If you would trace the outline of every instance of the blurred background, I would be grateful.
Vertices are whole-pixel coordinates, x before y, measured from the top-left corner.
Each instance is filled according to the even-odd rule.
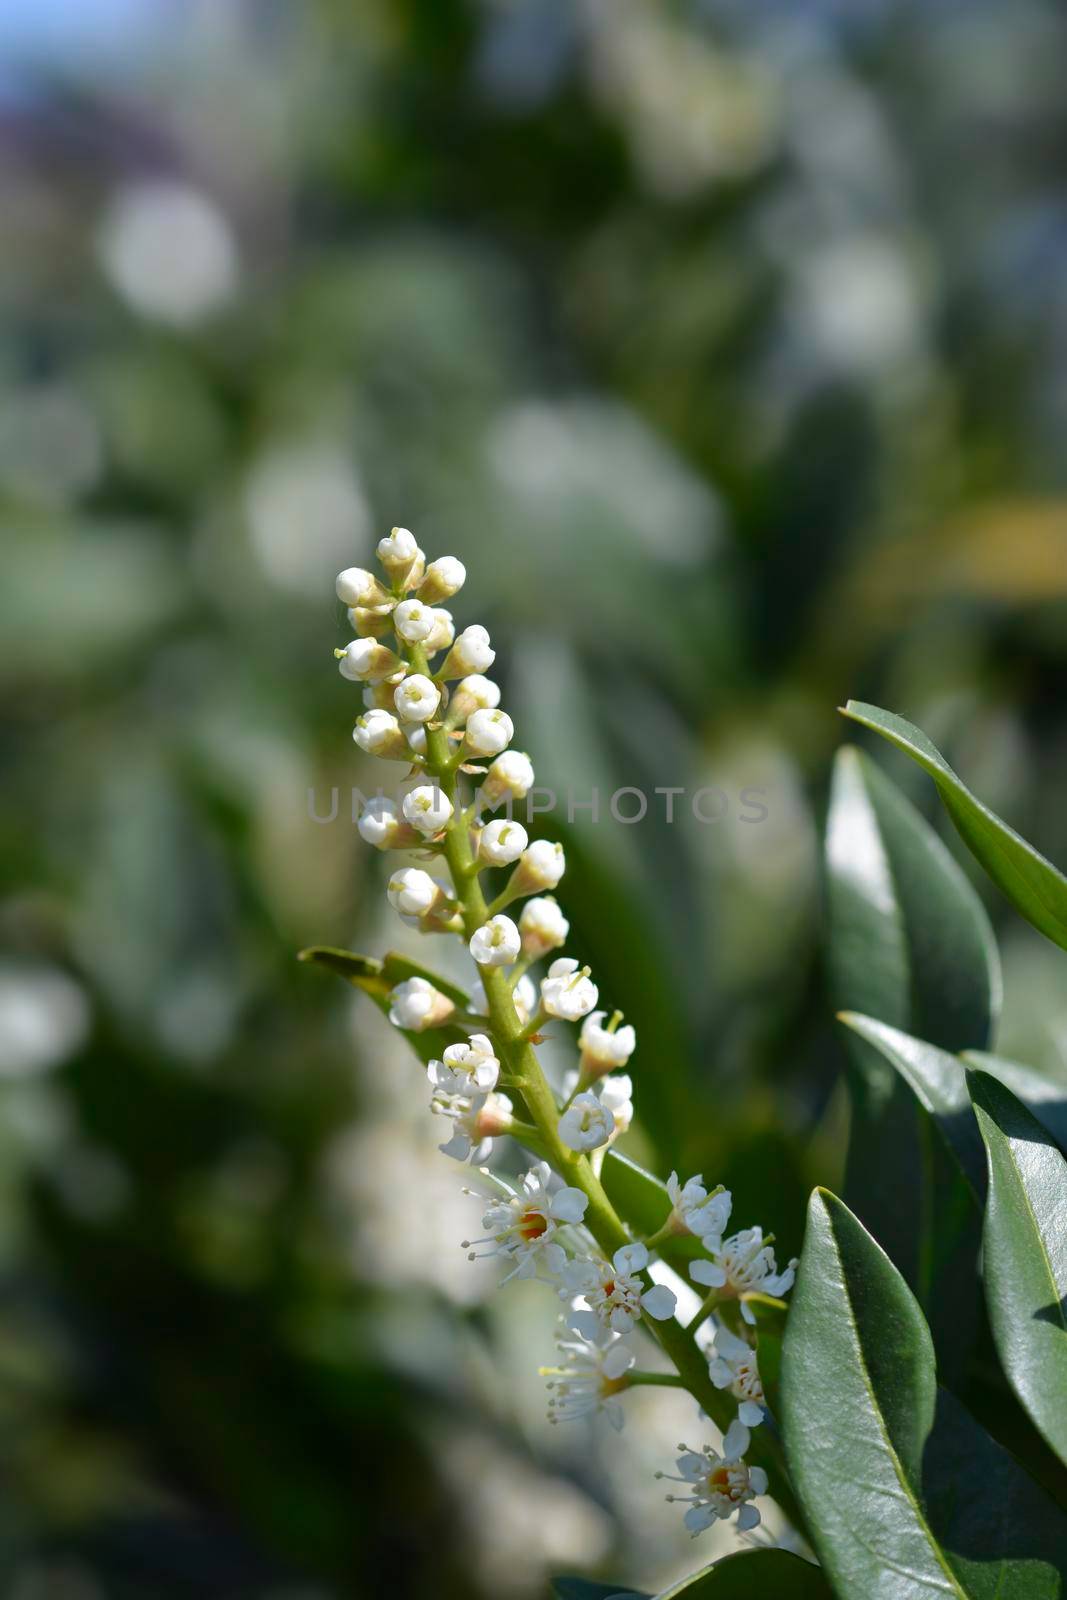
[[[715,823],[551,818],[572,862],[563,895],[578,952],[638,1028],[636,1155],[732,1187],[737,1221],[773,1228],[785,1257],[799,1247],[807,1185],[839,1177],[846,1123],[819,944],[821,815],[845,697],[873,699],[921,723],[988,802],[1062,865],[1067,858],[1067,165],[1067,23],[1053,0],[642,3],[634,0],[1,0],[0,484],[3,735],[0,813],[0,1592],[17,1600],[331,1600],[368,1595],[541,1599],[549,1570],[581,1570],[655,1587],[703,1558],[651,1481],[688,1419],[655,1391],[622,1437],[547,1426],[537,1364],[551,1358],[551,1297],[494,1289],[457,1247],[473,1225],[415,1065],[369,1002],[294,957],[312,941],[380,953],[404,932],[383,908],[382,860],[362,845],[346,813],[350,787],[378,783],[348,737],[359,691],[338,677],[330,652],[348,636],[332,579],[397,522],[470,568],[457,616],[490,626],[507,704],[543,781],[580,799],[621,786],[716,786],[727,799]],[[1064,1072],[1067,1004],[1054,951],[993,903],[1007,970],[1002,1052]],[[891,771],[932,817],[931,786],[901,762]],[[742,816],[742,789],[763,790],[764,820]]]

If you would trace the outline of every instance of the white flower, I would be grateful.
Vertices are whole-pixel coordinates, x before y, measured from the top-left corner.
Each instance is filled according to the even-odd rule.
[[[480,1164],[487,1160],[492,1153],[493,1139],[507,1133],[511,1121],[512,1103],[504,1094],[455,1094],[435,1088],[431,1101],[431,1112],[449,1117],[453,1122],[453,1133],[447,1142],[439,1146],[441,1152],[457,1160]]]
[[[479,800],[492,809],[509,797],[513,800],[523,800],[533,787],[535,780],[534,770],[529,757],[523,752],[508,750],[497,757],[489,767],[479,791]]]
[[[424,674],[410,674],[397,688],[394,695],[394,701],[398,714],[407,721],[422,723],[429,721],[436,714],[441,698],[440,689]]]
[[[473,673],[483,673],[495,660],[495,652],[491,646],[488,632],[484,626],[476,624],[467,627],[456,638],[442,669],[443,676],[450,678],[457,677],[461,678]]]
[[[561,1297],[580,1295],[602,1324],[621,1334],[629,1332],[637,1323],[642,1313],[658,1321],[671,1319],[676,1308],[676,1295],[667,1287],[658,1283],[647,1289],[638,1275],[648,1264],[648,1251],[642,1243],[623,1246],[616,1251],[610,1263],[602,1260],[580,1260],[568,1263],[562,1271]]]
[[[549,1014],[562,1020],[576,1021],[594,1009],[597,1003],[598,991],[589,976],[589,968],[579,970],[577,961],[572,958],[558,958],[550,967],[547,976],[541,980],[542,1005]]]
[[[476,963],[486,966],[505,966],[511,964],[519,957],[521,942],[517,927],[511,919],[501,914],[492,918],[476,931],[469,941],[470,952]]]
[[[604,1026],[605,1011],[598,1010],[585,1019],[580,1034],[581,1058],[581,1073],[586,1080],[601,1076],[626,1065],[636,1046],[635,1029],[631,1026],[616,1026],[622,1015],[616,1012],[610,1025]]]
[[[469,1040],[448,1046],[443,1053],[443,1063],[430,1065],[443,1065],[452,1073],[456,1086],[448,1092],[487,1093],[495,1088],[499,1077],[500,1063],[494,1052],[491,1040],[485,1034],[473,1034]],[[447,1087],[442,1079],[440,1086]]]
[[[392,606],[392,597],[373,573],[358,567],[344,569],[338,576],[335,585],[337,596],[349,608],[375,608]]]
[[[493,1179],[501,1192],[499,1197],[482,1197],[491,1201],[482,1218],[488,1237],[475,1241],[463,1241],[463,1248],[471,1252],[470,1259],[477,1259],[472,1246],[480,1243],[491,1246],[485,1254],[501,1254],[514,1264],[505,1281],[512,1277],[545,1277],[550,1281],[557,1280],[567,1263],[567,1253],[559,1237],[561,1230],[581,1223],[588,1203],[587,1198],[579,1189],[567,1186],[552,1188],[552,1176],[548,1163],[540,1162],[524,1174],[516,1190],[499,1178]]]
[[[568,1148],[577,1152],[584,1152],[596,1149],[608,1143],[615,1131],[615,1123],[613,1115],[594,1094],[586,1092],[576,1095],[559,1119],[558,1128],[559,1138]]]
[[[466,569],[459,559],[448,555],[434,560],[426,567],[425,575],[419,589],[419,598],[431,604],[449,598],[458,592],[464,585],[466,578]]]
[[[353,739],[364,752],[386,758],[401,759],[410,759],[410,748],[401,730],[397,718],[390,712],[380,709],[370,709],[357,719],[353,729]]]
[[[537,1000],[537,992],[531,979],[524,974],[512,988],[512,999],[520,1025],[525,1026],[533,1014]],[[471,988],[468,1008],[473,1015],[489,1016],[489,1008],[483,985],[480,978],[475,980]]]
[[[524,827],[516,822],[501,819],[489,823],[481,833],[478,844],[478,860],[494,866],[509,865],[518,858],[526,847],[528,837]]]
[[[710,1250],[711,1260],[700,1259],[692,1263],[689,1274],[695,1281],[720,1291],[723,1298],[739,1298],[742,1317],[751,1325],[755,1325],[756,1319],[744,1296],[750,1293],[759,1293],[779,1298],[791,1289],[795,1279],[796,1259],[792,1260],[783,1271],[778,1272],[770,1240],[764,1241],[761,1227],[755,1226],[727,1238],[719,1248]]]
[[[392,616],[393,628],[398,637],[408,643],[423,643],[433,631],[435,620],[432,608],[419,599],[407,599],[397,605]]]
[[[440,992],[426,979],[416,976],[394,986],[390,994],[389,1021],[398,1028],[414,1032],[422,1032],[445,1021],[455,1009],[454,1002]]]
[[[393,651],[373,637],[365,637],[351,641],[337,656],[339,670],[342,676],[352,681],[365,682],[380,682],[404,670],[404,663]]]
[[[426,915],[436,904],[441,894],[441,887],[427,872],[416,868],[403,868],[392,875],[387,886],[387,896],[391,905],[403,915],[417,918]]]
[[[425,648],[427,655],[433,655],[443,649],[448,649],[453,642],[455,629],[451,613],[444,608],[432,607],[433,627],[425,641]]]
[[[493,710],[499,706],[501,695],[500,687],[483,675],[474,673],[462,679],[454,690],[449,708],[450,722],[458,727],[476,710]]]
[[[377,556],[388,573],[394,580],[409,580],[413,575],[420,577],[424,557],[412,533],[404,528],[394,527],[389,536],[380,540],[377,546]]]
[[[694,1537],[717,1520],[725,1520],[738,1510],[737,1529],[742,1532],[749,1531],[760,1523],[760,1512],[750,1503],[755,1497],[766,1493],[768,1485],[767,1474],[760,1468],[747,1466],[742,1458],[750,1442],[749,1430],[736,1419],[724,1437],[721,1457],[708,1445],[698,1452],[683,1445],[677,1461],[678,1475],[656,1473],[657,1478],[668,1477],[689,1487],[692,1492],[688,1496],[667,1495],[669,1501],[689,1504],[684,1520],[687,1528]]]
[[[568,937],[570,925],[554,898],[547,896],[532,898],[526,902],[519,919],[519,927],[522,938],[523,953],[529,960],[537,960],[551,949],[562,947]]]
[[[535,894],[557,886],[564,874],[565,862],[564,850],[561,844],[542,839],[534,841],[523,854],[513,878],[511,887],[516,894]]]
[[[436,783],[420,785],[409,792],[403,800],[403,814],[408,823],[421,834],[428,838],[440,833],[447,825],[453,814],[453,804]]]
[[[683,1229],[698,1236],[711,1253],[721,1248],[722,1235],[729,1220],[732,1204],[732,1193],[720,1187],[709,1195],[699,1174],[688,1179],[684,1186],[680,1184],[677,1173],[672,1171],[667,1184],[668,1194],[672,1203],[674,1216]]]
[[[714,1339],[713,1352],[709,1364],[709,1375],[716,1388],[729,1390],[739,1402],[738,1417],[741,1423],[749,1427],[758,1426],[763,1420],[764,1392],[758,1369],[756,1352],[742,1339],[721,1324],[717,1324]]]
[[[625,1376],[637,1359],[625,1338],[602,1326],[591,1312],[576,1311],[564,1325],[565,1333],[555,1341],[562,1362],[559,1366],[539,1369],[547,1379],[549,1419],[553,1423],[603,1414],[617,1432],[624,1424],[624,1409],[615,1396],[626,1387]]]
[[[471,713],[467,720],[465,734],[465,752],[477,756],[496,755],[504,750],[514,735],[514,728],[511,718],[504,712],[498,709],[478,709]]]
[[[632,1097],[633,1089],[632,1080],[628,1074],[618,1073],[601,1079],[596,1086],[595,1092],[604,1108],[613,1117],[615,1128],[614,1138],[627,1131],[632,1123],[634,1112]]]
[[[425,756],[427,750],[426,729],[424,725],[415,723],[406,722],[401,725],[402,731],[410,749],[416,755]]]
[[[417,837],[409,826],[401,821],[396,804],[392,799],[380,795],[371,798],[365,805],[358,820],[357,827],[361,838],[367,843],[380,850],[404,847],[410,843],[417,842]]]

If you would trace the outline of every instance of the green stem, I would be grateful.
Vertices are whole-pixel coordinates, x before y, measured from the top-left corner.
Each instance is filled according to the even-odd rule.
[[[627,1387],[642,1386],[650,1386],[680,1388],[685,1388],[685,1383],[678,1374],[633,1370],[625,1374]]]

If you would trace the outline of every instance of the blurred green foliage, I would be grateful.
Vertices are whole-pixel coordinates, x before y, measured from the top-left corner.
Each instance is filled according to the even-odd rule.
[[[819,831],[845,697],[892,706],[925,727],[973,788],[1056,861],[1067,861],[1065,374],[1064,20],[1050,1],[780,5],[599,3],[113,4],[51,2],[38,20],[0,11],[6,248],[0,268],[0,641],[4,720],[0,806],[0,1323],[3,1589],[17,1600],[542,1595],[546,1566],[590,1566],[652,1587],[690,1561],[645,1475],[637,1492],[583,1435],[547,1438],[519,1310],[481,1300],[425,1223],[436,1160],[417,1077],[371,1006],[293,960],[312,941],[380,952],[398,933],[381,911],[381,871],[345,817],[349,788],[378,783],[347,738],[355,699],[329,658],[344,633],[331,579],[395,522],[470,568],[457,614],[490,626],[519,740],[563,802],[545,826],[567,843],[573,944],[638,1029],[636,1154],[729,1185],[740,1222],[759,1220],[795,1252],[809,1183],[840,1177],[845,1118],[820,949]],[[1054,958],[996,902],[1006,968],[1002,1053],[1063,1074],[1066,1010]],[[724,818],[613,822],[606,802],[620,786],[722,789]],[[943,830],[922,775],[891,757],[891,773]],[[307,804],[339,786],[340,819],[316,825]],[[763,790],[765,821],[742,820],[743,790]]]

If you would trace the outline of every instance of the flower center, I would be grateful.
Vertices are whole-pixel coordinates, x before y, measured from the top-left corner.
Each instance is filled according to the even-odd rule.
[[[546,1218],[541,1212],[531,1209],[524,1211],[518,1222],[518,1232],[524,1240],[531,1241],[540,1237],[548,1230],[548,1223]]]

